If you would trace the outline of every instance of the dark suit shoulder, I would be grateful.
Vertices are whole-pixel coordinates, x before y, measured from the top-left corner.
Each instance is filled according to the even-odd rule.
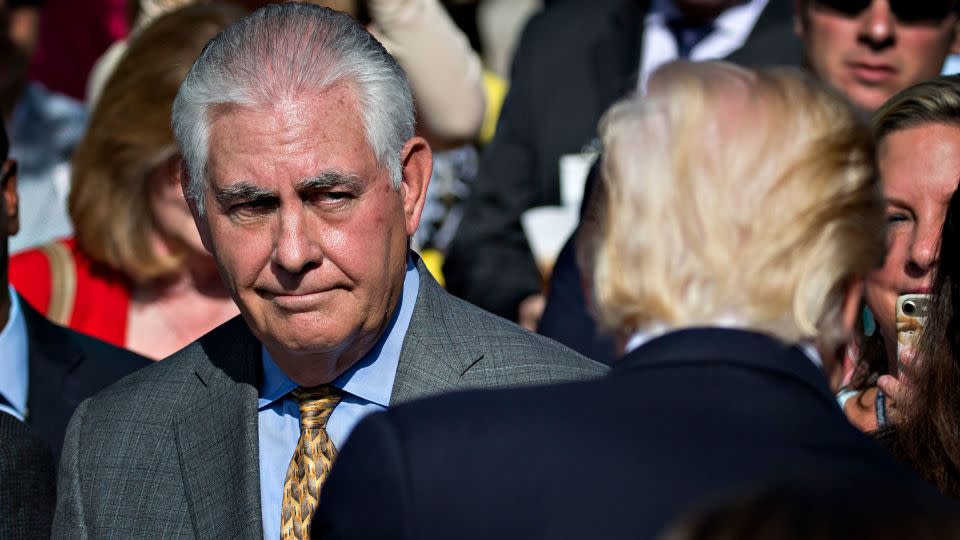
[[[68,361],[63,354],[58,354],[67,351],[81,354],[86,362],[98,371],[104,370],[115,378],[153,363],[150,360],[138,354],[103,341],[55,324],[44,317],[21,298],[20,304],[31,341],[31,346],[45,347],[51,349],[50,361]]]
[[[191,406],[189,395],[208,385],[219,382],[223,376],[235,378],[233,371],[249,369],[249,353],[260,346],[239,316],[214,329],[165,359],[155,362],[118,381],[97,395],[89,405],[93,410],[102,405],[160,412],[170,412]]]
[[[101,368],[109,367],[112,371],[131,373],[154,363],[153,361],[132,351],[124,349],[92,337],[61,327],[55,327],[65,333],[65,339],[71,342],[75,347],[83,352],[86,361],[90,363],[90,367]]]
[[[94,420],[98,418],[96,411],[101,405],[111,409],[135,407],[139,408],[148,407],[155,410],[172,409],[182,405],[182,395],[178,394],[192,382],[190,378],[197,379],[193,374],[197,363],[189,356],[178,353],[166,359],[153,363],[117,381],[87,400],[90,411],[89,418]]]
[[[580,31],[598,31],[608,25],[613,17],[617,17],[621,14],[642,14],[645,10],[644,3],[636,0],[595,0],[588,2],[580,0],[564,0],[556,3],[548,9],[544,9],[535,14],[529,21],[525,31],[532,35],[552,35],[556,41],[581,43],[575,39],[570,41],[571,32]],[[642,20],[638,17],[633,22],[639,24]]]
[[[564,80],[570,83],[572,78],[579,77],[585,73],[592,77],[593,47],[600,41],[608,39],[610,34],[635,33],[642,21],[644,9],[633,0],[600,0],[588,2],[579,0],[564,2],[535,14],[524,28],[513,65],[514,84],[526,85],[533,84],[538,90],[556,92],[558,88],[550,86],[555,80]],[[544,93],[543,98],[550,97]]]
[[[555,370],[570,370],[579,374],[579,378],[604,375],[609,367],[589,359],[553,340],[529,331],[510,321],[479,308],[440,289],[435,297],[437,306],[435,323],[444,325],[446,331],[439,334],[445,338],[462,340],[468,342],[473,341],[480,345],[485,356],[480,364],[488,368],[492,363],[498,366],[543,366]]]

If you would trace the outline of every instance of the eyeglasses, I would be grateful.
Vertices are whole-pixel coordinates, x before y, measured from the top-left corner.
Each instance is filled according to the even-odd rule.
[[[957,11],[957,2],[952,0],[887,0],[892,12],[901,23],[933,23],[940,22],[951,14]],[[850,17],[855,17],[871,6],[873,0],[815,0],[816,4]]]

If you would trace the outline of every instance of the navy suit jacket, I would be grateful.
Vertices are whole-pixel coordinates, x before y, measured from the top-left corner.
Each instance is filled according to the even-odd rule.
[[[886,451],[854,428],[843,416],[819,369],[800,351],[759,333],[722,329],[687,329],[668,334],[628,354],[604,379],[547,387],[456,394],[414,403],[370,416],[357,427],[333,468],[313,524],[315,533],[325,538],[468,539],[651,538],[685,512],[774,484],[830,483],[854,485],[862,478],[883,479],[883,486],[868,494],[879,502],[896,493],[938,504],[943,499],[929,486],[900,467]]]
[[[28,334],[28,414],[26,422],[33,432],[48,444],[55,458],[59,458],[68,423],[74,411],[81,402],[121,378],[144,366],[149,365],[153,361],[131,352],[54,324],[34,309],[21,297],[20,304],[25,320]]]

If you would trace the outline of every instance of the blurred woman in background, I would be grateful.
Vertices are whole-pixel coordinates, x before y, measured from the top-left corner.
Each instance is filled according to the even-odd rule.
[[[167,356],[239,313],[221,280],[213,258],[204,249],[180,188],[180,159],[170,128],[171,107],[180,83],[208,40],[246,13],[242,8],[205,2],[178,10],[160,17],[136,36],[108,81],[90,119],[88,131],[74,155],[69,210],[75,229],[75,236],[15,255],[10,261],[10,281],[30,304],[55,322],[156,359]]]
[[[883,267],[869,276],[865,290],[866,303],[876,324],[871,335],[864,336],[859,345],[859,359],[848,392],[840,393],[845,414],[863,431],[872,431],[885,424],[895,405],[892,384],[898,374],[896,315],[896,301],[901,294],[930,293],[937,266],[940,235],[948,205],[960,179],[960,76],[939,78],[910,87],[889,100],[874,116],[873,128],[876,141],[887,215],[888,252]],[[891,378],[879,379],[887,373]]]

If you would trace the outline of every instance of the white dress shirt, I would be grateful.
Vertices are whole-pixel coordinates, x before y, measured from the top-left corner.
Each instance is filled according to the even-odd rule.
[[[727,9],[714,20],[714,30],[691,50],[690,60],[699,61],[722,59],[739,49],[744,45],[769,0],[750,0]],[[644,22],[642,53],[640,68],[639,89],[645,93],[648,78],[659,66],[678,58],[676,39],[667,26],[667,21],[680,17],[680,13],[671,0],[654,0]]]

